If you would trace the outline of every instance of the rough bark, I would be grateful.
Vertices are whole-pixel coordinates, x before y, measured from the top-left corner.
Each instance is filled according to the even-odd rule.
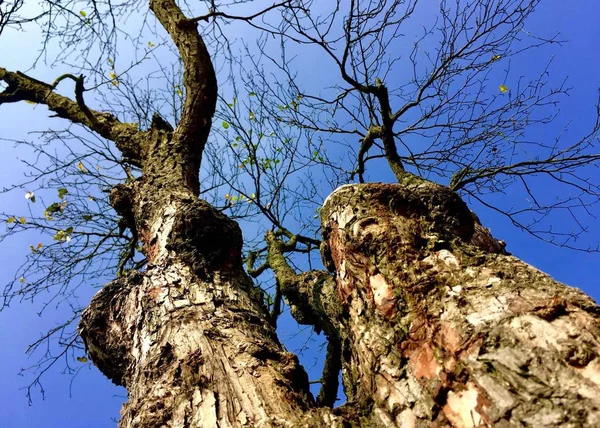
[[[328,198],[322,210],[323,254],[328,271],[297,273],[285,262],[286,244],[268,234],[268,262],[298,321],[324,331],[330,341],[321,394],[315,402],[309,391],[307,377],[296,356],[286,351],[277,339],[271,317],[241,265],[242,236],[238,225],[199,198],[198,170],[216,105],[217,85],[209,54],[193,19],[186,19],[174,0],[150,0],[151,9],[172,38],[182,57],[186,95],[181,120],[175,129],[157,116],[148,131],[118,120],[114,115],[92,110],[85,105],[83,76],[62,75],[51,85],[21,73],[0,69],[0,79],[8,85],[0,95],[0,104],[26,100],[44,104],[54,113],[114,141],[126,161],[141,168],[141,178],[113,188],[109,202],[141,242],[149,266],[142,272],[128,272],[101,289],[83,314],[79,329],[91,359],[108,378],[128,389],[128,400],[123,409],[120,427],[357,426],[562,426],[600,426],[600,310],[590,298],[505,253],[503,242],[495,240],[452,190],[406,174],[387,135],[399,113],[389,116],[382,128],[364,140],[360,157],[364,156],[374,138],[382,138],[399,185],[368,184],[343,186]],[[331,410],[340,365],[348,404]],[[75,80],[75,100],[57,94],[54,90],[63,79]],[[383,98],[385,88],[379,85],[364,89]]]
[[[322,211],[325,244],[323,249],[324,257],[336,277],[336,293],[341,302],[342,312],[337,325],[342,345],[343,379],[350,406],[361,406],[373,426],[450,426],[459,427],[498,426],[591,427],[600,425],[600,308],[579,290],[560,284],[545,274],[505,252],[503,243],[493,238],[455,193],[444,187],[408,176],[398,185],[372,184],[342,186],[328,198]]]
[[[341,360],[347,404],[335,410],[318,406],[308,391],[307,376],[294,355],[287,352],[277,340],[269,315],[240,264],[241,234],[237,225],[196,197],[184,184],[178,187],[166,177],[163,186],[150,184],[153,168],[128,192],[118,187],[110,199],[117,209],[129,206],[140,235],[151,264],[145,272],[131,272],[106,286],[94,299],[83,315],[80,330],[92,360],[113,382],[128,387],[129,399],[122,411],[121,427],[254,426],[598,426],[600,422],[600,310],[589,297],[558,282],[505,252],[503,244],[493,238],[455,193],[448,188],[409,176],[398,185],[371,184],[342,186],[328,198],[322,210],[324,259],[335,275],[335,280],[324,272],[297,274],[287,266],[273,234],[268,235],[269,262],[298,320],[324,330],[339,348],[331,353]]]
[[[182,149],[169,130],[153,130],[143,153],[141,178],[129,184],[116,186],[111,193],[111,205],[136,228],[149,264],[145,272],[129,272],[106,286],[94,298],[81,318],[80,331],[91,359],[106,376],[128,389],[128,400],[122,410],[121,427],[270,426],[312,426],[335,425],[336,418],[328,412],[308,411],[315,406],[308,387],[308,379],[296,356],[290,353],[279,343],[260,295],[242,268],[241,252],[242,240],[238,225],[197,197],[197,172],[185,153],[195,153]]]

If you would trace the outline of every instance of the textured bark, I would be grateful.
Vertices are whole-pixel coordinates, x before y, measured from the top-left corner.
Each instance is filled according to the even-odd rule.
[[[111,194],[111,203],[120,214],[136,227],[149,263],[145,272],[130,272],[106,286],[96,295],[82,316],[80,331],[91,359],[108,378],[128,389],[128,401],[122,410],[121,427],[256,426],[282,426],[286,424],[313,426],[333,425],[336,419],[329,412],[309,411],[315,405],[308,387],[308,379],[296,356],[286,351],[277,338],[260,295],[242,268],[241,251],[241,232],[237,224],[198,198],[188,180],[198,178],[173,141],[169,131],[155,131],[144,152],[142,177],[131,184],[115,186]]]
[[[128,387],[129,399],[122,411],[121,427],[280,426],[463,426],[598,426],[600,422],[600,309],[582,292],[559,283],[505,252],[503,243],[493,238],[455,193],[445,187],[408,176],[398,185],[371,184],[342,186],[327,199],[322,211],[324,259],[335,276],[322,271],[296,274],[283,259],[284,246],[268,233],[269,263],[298,320],[325,330],[330,340],[333,374],[340,358],[348,403],[337,409],[319,406],[309,393],[307,376],[295,357],[278,342],[268,313],[240,264],[241,234],[236,224],[198,199],[181,181],[151,185],[155,165],[137,182],[116,189],[110,199],[116,207],[129,207],[139,232],[152,265],[144,272],[129,272],[100,291],[83,315],[80,330],[92,360],[113,382]]]
[[[27,100],[43,103],[60,116],[82,124],[115,142],[127,160],[141,168],[141,178],[112,188],[110,202],[141,243],[149,264],[144,272],[128,272],[102,289],[81,317],[80,332],[91,359],[108,378],[128,389],[128,400],[123,409],[120,427],[189,427],[288,426],[293,427],[438,426],[600,426],[600,310],[587,295],[563,285],[508,254],[451,190],[406,174],[387,135],[372,135],[382,139],[399,185],[345,185],[330,196],[322,209],[323,257],[329,271],[296,273],[287,263],[283,254],[295,245],[295,237],[284,243],[274,234],[267,234],[268,263],[297,320],[326,333],[329,342],[323,389],[316,402],[309,392],[307,375],[296,358],[280,344],[262,298],[241,266],[242,237],[238,225],[199,198],[199,165],[215,108],[217,85],[209,54],[194,21],[186,18],[174,0],[151,0],[150,8],[172,38],[183,60],[186,96],[181,120],[175,129],[156,115],[149,130],[142,131],[105,113],[92,111],[83,103],[83,78],[76,78],[76,102],[53,93],[54,86],[0,68],[0,78],[9,86],[0,96],[0,103]],[[341,365],[348,403],[336,410],[329,407],[335,400],[337,372]],[[388,100],[383,85],[366,89]],[[381,133],[390,129],[395,116],[389,116]],[[363,156],[372,140],[364,139]]]
[[[591,299],[578,290],[566,286],[518,259],[505,253],[503,243],[495,240],[457,196],[447,188],[406,175],[402,183],[395,185],[374,184],[342,186],[328,198],[322,211],[322,218],[325,242],[323,253],[331,269],[336,272],[336,292],[341,302],[342,314],[337,320],[342,346],[344,384],[350,405],[362,407],[373,426],[445,426],[466,427],[485,426],[600,427],[600,309]]]
[[[128,400],[122,410],[121,427],[282,426],[286,424],[312,426],[334,425],[337,418],[318,409],[308,412],[315,405],[309,390],[307,377],[296,356],[286,351],[277,338],[260,295],[242,268],[241,252],[242,236],[237,224],[197,197],[199,151],[188,147],[190,139],[177,139],[177,133],[156,120],[141,148],[142,176],[131,183],[114,186],[110,196],[112,207],[135,229],[149,263],[145,272],[129,272],[103,288],[94,298],[81,318],[80,331],[91,359],[106,376],[128,389]],[[207,116],[213,115],[209,105]]]

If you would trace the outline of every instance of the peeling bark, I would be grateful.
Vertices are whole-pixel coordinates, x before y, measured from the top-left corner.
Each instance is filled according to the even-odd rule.
[[[267,323],[260,301],[247,291],[251,286],[241,269],[224,272],[215,272],[210,282],[200,282],[188,266],[174,262],[161,267],[152,267],[143,273],[132,273],[111,283],[96,296],[82,318],[80,331],[87,345],[90,358],[114,382],[128,388],[128,400],[122,411],[121,427],[196,426],[275,426],[290,415],[302,415],[311,405],[307,376],[299,364],[296,356],[285,351],[279,343],[271,326]]]
[[[446,188],[408,175],[399,185],[371,184],[342,186],[327,199],[322,211],[324,259],[335,274],[333,278],[322,271],[297,274],[284,262],[282,244],[268,233],[269,262],[298,319],[326,330],[338,350],[332,353],[331,368],[341,363],[347,403],[339,408],[320,407],[309,392],[307,377],[296,356],[286,351],[278,341],[269,316],[251,282],[241,267],[241,233],[236,224],[196,197],[184,186],[162,195],[142,179],[128,195],[151,264],[145,272],[131,272],[103,288],[82,316],[80,331],[92,360],[113,382],[128,387],[129,399],[122,411],[121,427],[173,426],[301,426],[390,427],[443,426],[466,427],[491,426],[596,426],[600,425],[600,309],[588,296],[559,282],[505,252],[503,243],[493,238],[455,193]]]
[[[408,176],[398,185],[372,184],[342,186],[329,197],[322,211],[325,244],[323,253],[336,274],[336,291],[344,310],[338,324],[343,347],[343,376],[346,393],[351,404],[369,407],[370,421],[376,426],[530,426],[591,427],[600,425],[600,308],[579,290],[568,287],[505,252],[503,243],[491,237],[456,194],[447,188]]]

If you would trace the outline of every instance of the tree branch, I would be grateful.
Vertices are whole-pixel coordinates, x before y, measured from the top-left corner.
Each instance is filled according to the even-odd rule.
[[[12,72],[0,67],[0,80],[6,82],[8,86],[0,95],[0,104],[27,101],[45,105],[59,117],[69,120],[74,123],[81,124],[105,138],[114,141],[117,147],[132,164],[138,164],[141,158],[139,141],[143,141],[143,133],[139,131],[135,125],[121,122],[112,114],[90,110],[83,101],[83,76],[78,78],[71,75],[64,75],[60,77],[51,85],[26,75],[20,72]],[[58,83],[66,77],[70,77],[77,82],[75,91],[77,102],[52,91]]]
[[[180,121],[173,135],[173,140],[194,151],[199,163],[212,123],[212,117],[215,111],[217,96],[217,82],[215,72],[207,48],[197,28],[197,22],[186,18],[182,11],[174,0],[150,0],[150,8],[175,43],[183,63],[183,83],[186,93]]]
[[[286,1],[279,3],[274,4],[261,11],[249,16],[237,16],[231,15],[211,9],[207,14],[193,18],[189,19],[190,22],[195,22],[204,21],[208,22],[209,18],[214,18],[221,17],[227,19],[237,20],[250,21],[276,8],[290,4],[292,0],[286,0]]]
[[[287,242],[282,241],[272,232],[268,232],[265,237],[268,248],[267,261],[275,276],[279,292],[286,298],[290,305],[290,312],[299,324],[312,325],[318,333],[323,330],[328,340],[328,344],[324,370],[321,382],[322,386],[317,401],[319,405],[332,407],[337,397],[338,377],[341,367],[341,346],[337,329],[331,320],[336,319],[335,315],[340,309],[337,303],[337,296],[335,282],[329,273],[322,271],[309,271],[298,275],[285,259],[284,252],[294,250],[297,242],[294,238]]]

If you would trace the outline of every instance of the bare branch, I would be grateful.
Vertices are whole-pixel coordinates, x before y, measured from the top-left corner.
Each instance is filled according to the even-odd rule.
[[[8,86],[0,95],[0,104],[11,103],[22,101],[27,101],[45,105],[59,117],[66,119],[74,123],[81,124],[96,132],[105,138],[114,141],[125,157],[135,164],[139,164],[140,156],[140,142],[144,140],[143,134],[134,125],[120,122],[114,115],[107,113],[94,111],[88,108],[83,101],[83,77],[75,78],[77,85],[76,92],[77,102],[54,92],[54,86],[28,76],[20,72],[12,72],[0,67],[0,80],[6,82]],[[59,77],[56,82],[57,85],[64,77]]]

